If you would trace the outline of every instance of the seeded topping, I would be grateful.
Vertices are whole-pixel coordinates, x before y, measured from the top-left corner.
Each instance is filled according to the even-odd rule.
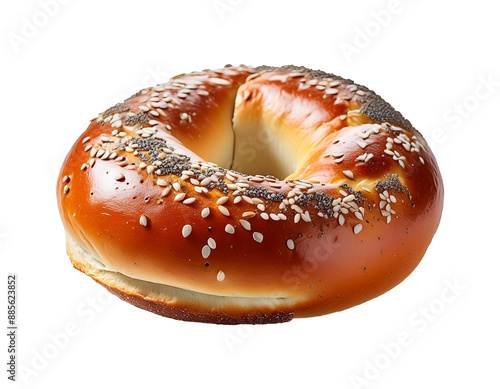
[[[185,239],[186,238],[191,234],[192,230],[192,226],[190,225],[184,225],[182,229],[182,235]]]
[[[221,270],[220,270],[217,275],[217,280],[219,281],[223,281],[225,278],[225,273]]]
[[[158,131],[171,131],[176,125],[198,125],[199,115],[180,105],[196,96],[209,96],[212,90],[224,88],[233,83],[225,77],[224,71],[216,72],[203,80],[181,75],[165,84],[143,90],[134,97],[140,106],[134,112],[128,104],[118,104],[102,113],[96,120],[106,131],[93,140],[88,136],[82,140],[82,148],[90,157],[89,161],[81,166],[81,172],[88,172],[98,160],[110,161],[125,169],[137,169],[158,187],[156,202],[160,204],[174,201],[195,213],[199,219],[207,223],[221,214],[229,219],[223,230],[230,235],[243,231],[250,231],[253,239],[260,244],[264,238],[264,233],[252,231],[264,223],[291,224],[310,223],[321,228],[321,219],[335,219],[340,227],[349,227],[356,235],[362,231],[365,214],[365,193],[372,193],[369,188],[376,190],[381,198],[367,206],[368,212],[378,205],[379,211],[389,224],[399,205],[397,193],[409,195],[409,189],[400,182],[398,174],[389,175],[375,183],[363,183],[363,191],[356,191],[346,184],[339,186],[322,184],[318,181],[293,180],[283,181],[271,176],[253,175],[226,169],[211,162],[195,161],[179,150],[176,144],[155,136]],[[379,123],[357,133],[356,148],[359,154],[355,159],[357,166],[365,166],[372,158],[389,157],[399,172],[413,163],[407,159],[410,153],[419,153],[425,147],[412,132],[411,124],[403,119],[400,114],[367,88],[333,75],[300,67],[289,66],[280,68],[262,67],[255,69],[259,72],[274,71],[269,80],[276,84],[293,83],[300,90],[309,89],[308,93],[316,93],[334,104],[352,100],[364,103],[359,111],[339,115],[340,120],[349,120],[349,115],[365,114],[371,118],[377,117]],[[216,247],[215,239],[207,236],[205,245],[198,247],[203,258],[207,258]],[[379,154],[370,137],[375,135],[386,136],[385,150]],[[332,163],[342,168],[345,156],[341,149],[327,156]],[[186,223],[181,232],[183,237],[194,241],[197,237],[192,235],[193,227]],[[177,108],[175,122],[167,123],[167,111]],[[68,194],[70,176],[64,178],[63,193]],[[340,169],[348,179],[355,180],[353,171]],[[251,92],[243,90],[243,101],[250,100],[254,97]],[[294,239],[286,239],[286,245],[289,250],[295,250]],[[145,227],[149,225],[149,219],[143,214],[138,221]],[[114,174],[115,181],[125,181],[125,175],[121,172]],[[374,107],[386,111],[370,115]],[[423,156],[418,156],[419,163],[424,164]],[[255,73],[247,81],[260,76]]]
[[[215,249],[216,247],[216,243],[214,239],[213,238],[209,238],[207,242],[208,246],[212,249]]]
[[[354,200],[359,204],[361,205],[365,203],[365,199],[363,197],[363,192],[361,191],[355,191],[349,186],[350,185],[344,184],[340,187],[348,193],[354,196]]]
[[[407,195],[409,195],[409,191],[407,187],[402,184],[397,173],[386,177],[384,181],[378,181],[375,186],[375,191],[382,192],[386,190],[390,190]]]
[[[102,115],[105,117],[113,115],[117,113],[121,113],[125,112],[130,111],[131,108],[127,104],[119,103],[105,111]]]
[[[263,240],[264,239],[263,234],[262,234],[258,232],[254,232],[252,235],[253,238],[256,242],[261,243]]]
[[[260,198],[271,201],[276,202],[280,202],[287,196],[283,193],[277,193],[267,189],[260,187],[251,186],[242,192],[241,191],[241,195],[249,197],[249,198],[254,197]]]
[[[329,217],[334,217],[334,210],[332,207],[333,197],[329,195],[322,192],[317,192],[310,194],[303,194],[297,199],[296,204],[302,207],[313,208],[321,212]]]
[[[128,116],[128,117],[125,121],[125,125],[129,126],[133,126],[139,123],[140,124],[148,124],[151,119],[151,118],[149,114],[143,111],[141,111],[132,116]]]
[[[211,252],[211,250],[209,246],[208,245],[204,245],[202,249],[202,257],[205,259],[209,257]]]
[[[139,222],[142,226],[147,227],[148,223],[148,219],[145,215],[141,215],[139,219]]]
[[[210,208],[206,207],[207,208],[202,209],[201,214],[202,218],[205,218],[209,216],[210,212]]]

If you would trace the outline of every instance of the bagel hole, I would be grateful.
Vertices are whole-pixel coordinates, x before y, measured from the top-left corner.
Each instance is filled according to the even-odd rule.
[[[231,169],[240,172],[251,175],[271,175],[281,180],[285,179],[297,170],[299,160],[290,144],[276,135],[276,131],[269,127],[262,126],[255,120],[239,120],[235,116],[234,125],[234,151]]]

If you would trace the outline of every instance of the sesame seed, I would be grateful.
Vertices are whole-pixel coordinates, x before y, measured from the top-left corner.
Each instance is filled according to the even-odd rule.
[[[212,77],[208,79],[209,82],[220,85],[229,85],[231,84],[230,81],[224,79]]]
[[[174,182],[172,185],[174,189],[178,192],[181,190],[181,186],[180,186],[179,182]]]
[[[229,200],[229,197],[225,196],[223,197],[222,197],[217,200],[217,204],[220,205],[224,204],[225,203]]]
[[[209,246],[208,245],[204,245],[202,249],[202,257],[206,259],[207,258],[209,257],[211,250]]]
[[[162,191],[161,196],[164,197],[168,195],[170,191],[170,188],[168,187],[166,188]]]
[[[226,216],[230,216],[229,210],[224,206],[223,205],[219,205],[218,208],[221,213]]]
[[[89,141],[90,140],[90,136],[85,137],[82,141],[82,145],[83,144]]]
[[[145,227],[148,225],[148,219],[145,215],[141,215],[139,221],[140,224]]]
[[[258,232],[254,232],[252,236],[255,241],[259,243],[261,243],[262,242],[264,237],[263,236],[262,234]]]
[[[185,239],[186,238],[191,234],[192,230],[192,226],[187,224],[188,225],[184,225],[182,229],[182,235]]]
[[[244,212],[242,215],[243,218],[251,218],[255,216],[256,214],[255,212],[247,211],[249,212]]]
[[[360,148],[361,147],[362,149],[367,148],[365,147],[369,144],[364,141],[359,141],[359,140],[357,141],[356,142]]]
[[[115,180],[117,181],[121,181],[125,179],[125,176],[121,173],[119,173],[115,175]]]
[[[200,183],[201,186],[205,186],[212,182],[212,178],[211,177],[207,177],[203,179]]]
[[[186,193],[180,193],[175,196],[174,201],[178,202],[184,200],[184,199],[186,195]]]
[[[347,196],[342,199],[343,202],[349,202],[354,200],[355,198],[356,197],[352,194],[351,194]]]
[[[341,213],[338,217],[339,226],[340,225],[344,225],[345,219],[343,215]]]
[[[210,212],[210,208],[206,207],[207,208],[202,209],[201,214],[202,218],[205,218],[209,216]]]
[[[288,249],[293,250],[295,247],[294,243],[292,239],[288,239],[286,243],[288,248]]]
[[[235,230],[233,226],[229,224],[228,223],[225,227],[225,232],[230,234],[234,234],[235,232]]]
[[[196,198],[192,197],[190,198],[189,198],[183,201],[183,205],[184,204],[188,205],[194,203],[196,200]]]
[[[244,200],[248,203],[253,205],[254,204],[252,199],[249,197],[244,195],[240,197],[244,198],[242,199]]]
[[[239,222],[243,228],[247,230],[251,230],[251,225],[248,221],[244,220],[239,220]]]
[[[68,193],[70,188],[69,187],[68,185],[65,185],[63,189],[63,193],[66,194]]]
[[[294,217],[294,223],[298,223],[299,222],[301,218],[300,214],[296,214]]]
[[[221,270],[220,270],[217,275],[217,280],[219,281],[223,281],[225,278],[225,273]]]
[[[213,238],[209,238],[207,242],[208,246],[212,249],[215,249],[216,247],[216,243],[214,239]]]
[[[149,166],[148,165],[146,170],[148,174],[151,174],[154,170],[154,166],[150,166],[152,165]]]
[[[269,219],[269,215],[265,212],[261,212],[260,215],[262,219],[267,220]]]
[[[351,179],[354,179],[354,173],[353,175],[352,171],[348,170],[344,170],[343,173],[345,176]]]
[[[354,233],[354,234],[358,234],[362,229],[363,225],[362,227],[362,224],[356,224],[353,229]]]
[[[270,214],[271,219],[276,220],[274,221],[278,221],[280,220],[279,216],[273,213]]]
[[[163,187],[167,186],[168,184],[166,180],[162,179],[158,179],[157,181],[157,185]]]

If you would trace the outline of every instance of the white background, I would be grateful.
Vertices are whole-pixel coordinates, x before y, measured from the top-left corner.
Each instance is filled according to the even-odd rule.
[[[252,1],[248,0],[194,1],[74,1],[59,2],[29,0],[2,2],[0,11],[1,45],[0,237],[1,275],[0,291],[6,292],[7,272],[17,272],[19,282],[18,383],[6,381],[7,343],[4,335],[0,351],[0,382],[36,388],[73,387],[253,388],[257,387],[318,388],[478,388],[498,386],[499,345],[498,286],[499,271],[498,148],[500,89],[499,10],[493,1],[459,1],[401,0],[391,7],[392,1]],[[64,247],[64,234],[56,207],[55,188],[57,171],[69,147],[96,114],[142,88],[165,80],[178,73],[222,66],[226,63],[256,65],[296,64],[320,69],[350,78],[375,90],[411,120],[433,145],[445,181],[445,206],[441,225],[421,264],[406,281],[385,295],[344,312],[277,325],[229,327],[178,322],[137,309],[108,294],[92,280],[72,268]],[[398,348],[394,344],[403,332],[411,340]],[[1,297],[0,323],[6,322],[5,299]],[[424,318],[422,309],[428,309],[430,317]]]

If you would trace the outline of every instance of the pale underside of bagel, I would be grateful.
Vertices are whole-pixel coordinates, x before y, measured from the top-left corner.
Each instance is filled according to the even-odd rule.
[[[68,233],[66,239],[66,250],[74,267],[95,280],[120,298],[132,304],[160,315],[180,320],[221,324],[266,324],[290,321],[293,317],[293,306],[296,300],[290,297],[276,298],[222,296],[194,291],[150,281],[133,278],[116,271],[107,270],[104,264],[82,248]]]

